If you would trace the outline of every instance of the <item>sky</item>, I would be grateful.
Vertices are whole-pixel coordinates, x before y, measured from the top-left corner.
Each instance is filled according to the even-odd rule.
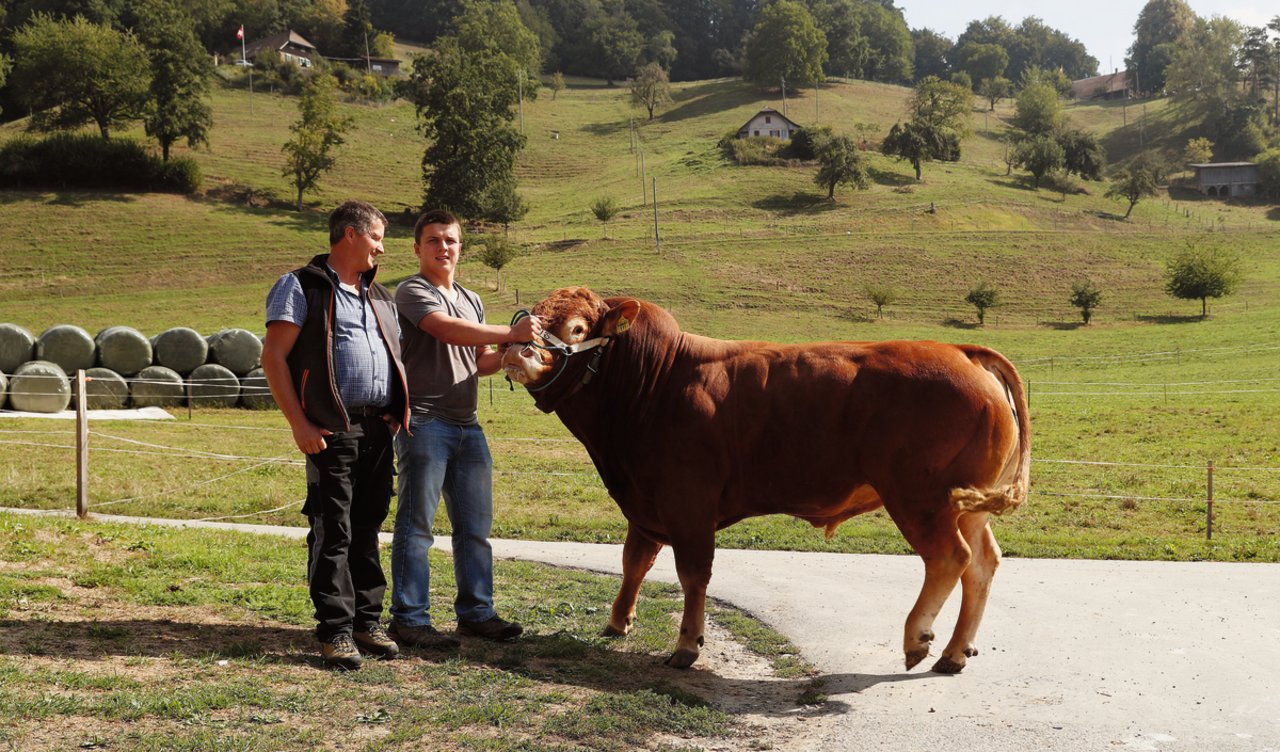
[[[1015,27],[1026,16],[1037,16],[1048,25],[1083,43],[1089,54],[1098,59],[1100,74],[1124,68],[1124,57],[1133,39],[1133,26],[1147,0],[1058,0],[1049,3],[1042,0],[977,0],[973,3],[954,0],[896,0],[895,5],[903,10],[908,26],[913,29],[929,28],[955,41],[971,21],[998,14]],[[1227,17],[1249,26],[1261,26],[1280,13],[1280,3],[1274,0],[1187,0],[1196,15],[1207,18],[1218,15]]]

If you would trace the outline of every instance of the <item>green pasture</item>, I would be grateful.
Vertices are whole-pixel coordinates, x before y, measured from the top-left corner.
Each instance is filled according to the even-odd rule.
[[[1023,556],[1280,560],[1280,465],[1275,420],[1280,413],[1280,253],[1275,206],[1202,200],[1177,186],[1139,204],[1128,222],[1101,183],[1081,183],[1077,192],[1035,191],[1000,161],[1010,104],[976,113],[959,164],[926,163],[920,184],[906,165],[872,153],[873,186],[830,202],[812,181],[814,166],[736,167],[722,159],[714,143],[762,107],[783,105],[735,80],[678,84],[674,102],[651,121],[627,104],[624,90],[582,81],[523,105],[528,145],[517,168],[530,215],[508,230],[528,251],[503,270],[501,290],[494,271],[464,258],[460,279],[485,297],[491,321],[502,321],[561,285],[584,284],[608,295],[633,295],[669,308],[688,330],[718,337],[788,341],[909,338],[983,343],[1008,354],[1031,385],[1035,461],[1030,503],[995,523],[1006,553]],[[380,279],[392,285],[416,270],[403,210],[419,202],[422,143],[409,105],[351,106],[357,122],[337,167],[301,214],[290,210],[278,152],[296,111],[293,99],[226,88],[216,92],[214,144],[193,154],[206,172],[206,194],[194,197],[63,192],[0,192],[0,318],[39,331],[70,322],[92,331],[122,323],[152,334],[178,324],[208,333],[233,325],[261,332],[264,294],[274,278],[326,248],[325,210],[349,195],[374,200],[393,218]],[[244,515],[243,520],[296,524],[302,484],[295,451],[278,414],[200,409],[169,423],[94,423],[91,473],[94,508],[118,513],[193,518]],[[555,419],[535,411],[527,395],[496,380],[482,393],[481,412],[497,460],[497,535],[529,538],[620,541],[626,528],[582,451]],[[69,426],[45,420],[0,421],[0,505],[68,509],[74,498]],[[789,518],[751,520],[721,533],[722,546],[904,552],[906,546],[882,513],[846,522],[833,540]],[[850,132],[855,121],[886,130],[899,115],[907,89],[863,82],[835,81],[787,98],[791,118]],[[1198,301],[1176,301],[1162,292],[1164,263],[1187,243],[1218,245],[1241,255],[1245,282],[1200,320]],[[1117,162],[1145,143],[1173,144],[1180,136],[1169,106],[1078,103],[1067,108],[1072,122],[1100,133]],[[1101,289],[1104,301],[1087,327],[1067,301],[1072,283],[1087,277]],[[999,288],[1002,302],[980,329],[964,294],[984,279]],[[592,217],[587,204],[603,194],[617,197],[626,210],[605,228]],[[1206,541],[1206,464],[1216,463],[1213,541]],[[866,296],[868,285],[892,286],[898,294],[881,319]],[[652,179],[656,178],[660,247],[654,242]]]

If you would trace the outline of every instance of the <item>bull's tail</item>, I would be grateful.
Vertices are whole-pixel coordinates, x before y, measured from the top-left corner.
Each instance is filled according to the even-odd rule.
[[[1030,424],[1024,384],[1012,363],[992,349],[974,347],[966,352],[979,365],[993,374],[1002,385],[1018,428],[1018,444],[1016,454],[1007,458],[1005,467],[996,486],[987,489],[971,487],[952,489],[951,500],[957,510],[963,512],[986,512],[998,514],[1017,509],[1028,497],[1031,458],[1030,454]]]

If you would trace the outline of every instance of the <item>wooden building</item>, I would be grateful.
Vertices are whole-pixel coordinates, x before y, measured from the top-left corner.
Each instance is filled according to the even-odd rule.
[[[1207,196],[1225,198],[1238,197],[1252,197],[1257,195],[1259,176],[1258,164],[1251,162],[1225,162],[1221,163],[1199,163],[1190,165],[1195,171],[1196,190]]]

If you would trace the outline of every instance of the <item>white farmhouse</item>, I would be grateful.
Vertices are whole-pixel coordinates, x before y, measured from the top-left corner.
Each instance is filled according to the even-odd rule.
[[[785,140],[790,140],[796,132],[802,127],[774,109],[767,108],[760,111],[738,130],[737,138],[745,138],[763,136],[768,136]]]

